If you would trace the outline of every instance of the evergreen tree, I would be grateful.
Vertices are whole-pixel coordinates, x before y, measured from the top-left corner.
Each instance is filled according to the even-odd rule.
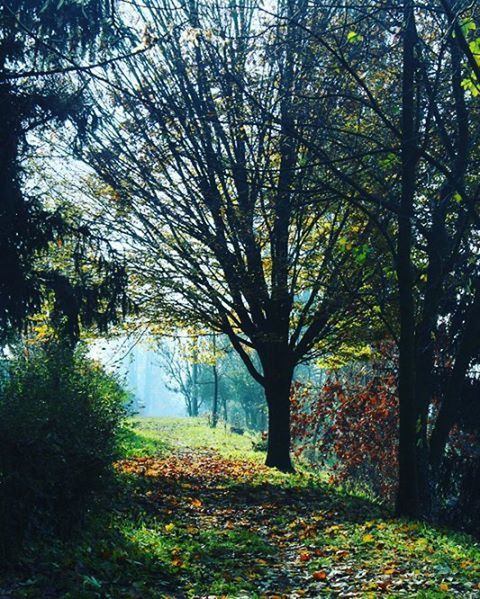
[[[64,291],[67,282],[50,272],[36,270],[36,261],[53,240],[58,241],[67,234],[70,226],[57,211],[49,211],[43,206],[40,193],[36,192],[27,172],[26,161],[32,154],[32,138],[51,122],[70,123],[79,136],[83,133],[90,113],[82,100],[85,82],[75,75],[111,49],[115,38],[120,32],[115,26],[115,3],[110,0],[8,0],[0,6],[0,161],[0,253],[2,260],[0,279],[0,336],[4,337],[8,332],[21,327],[28,315],[38,309],[47,288],[55,292],[57,308],[61,299],[61,287]]]

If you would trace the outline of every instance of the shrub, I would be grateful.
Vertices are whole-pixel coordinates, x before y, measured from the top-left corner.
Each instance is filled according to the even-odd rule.
[[[42,347],[26,346],[18,350],[3,375],[0,391],[0,552],[5,556],[13,555],[20,547],[26,535],[38,532],[68,534],[79,521],[112,471],[112,465],[116,452],[116,434],[126,413],[127,395],[116,378],[106,373],[100,365],[87,357],[84,347],[74,352],[57,344]]]
[[[332,371],[320,389],[314,389],[297,382],[292,391],[292,434],[296,455],[303,455],[310,461],[329,468],[332,474],[332,483],[351,483],[355,486],[365,487],[379,497],[392,501],[395,496],[398,472],[397,454],[398,446],[398,405],[397,386],[394,365],[386,349],[382,348],[379,361],[371,361],[368,370],[364,368],[355,371],[349,369],[345,372]]]

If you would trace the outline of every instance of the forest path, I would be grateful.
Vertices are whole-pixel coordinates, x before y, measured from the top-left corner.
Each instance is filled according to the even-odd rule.
[[[234,435],[225,426],[212,430],[204,418],[137,418],[123,440],[121,460],[116,464],[117,482],[101,501],[102,509],[92,511],[72,537],[64,540],[49,536],[29,545],[17,568],[0,577],[0,599],[260,599],[409,597],[444,599],[452,597],[480,598],[480,546],[472,537],[414,522],[410,523],[392,518],[387,510],[361,496],[339,490],[326,482],[326,477],[299,466],[299,473],[287,475],[262,466],[263,454],[252,450],[252,443],[259,440],[254,434]]]
[[[339,492],[310,475],[286,475],[270,470],[251,460],[225,457],[215,450],[184,448],[164,457],[142,457],[127,459],[119,463],[119,470],[135,480],[132,500],[156,532],[168,540],[171,567],[179,585],[170,597],[290,598],[403,596],[414,597],[479,597],[480,589],[474,575],[464,577],[472,563],[459,563],[450,547],[439,545],[432,529],[416,523],[410,524],[388,519],[380,507],[360,497]],[[454,575],[455,568],[461,572],[460,578]]]

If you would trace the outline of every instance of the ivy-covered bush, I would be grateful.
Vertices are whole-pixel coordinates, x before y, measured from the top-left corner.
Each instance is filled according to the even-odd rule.
[[[49,344],[42,346],[22,346],[3,369],[0,393],[0,551],[4,557],[14,555],[28,535],[38,533],[68,534],[80,520],[112,472],[112,464],[116,456],[117,436],[127,411],[128,395],[116,378],[108,373],[96,362],[88,358],[84,347],[74,351],[59,344]]]

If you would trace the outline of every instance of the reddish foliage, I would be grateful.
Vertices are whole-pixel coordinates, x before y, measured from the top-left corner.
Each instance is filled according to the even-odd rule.
[[[364,368],[353,374],[330,372],[326,381],[319,390],[296,382],[292,392],[292,434],[294,442],[294,451],[312,461],[331,468],[334,482],[349,482],[368,486],[374,493],[389,500],[393,499],[397,479],[398,409],[397,382],[392,364],[385,349],[382,359],[370,365],[366,373]]]

